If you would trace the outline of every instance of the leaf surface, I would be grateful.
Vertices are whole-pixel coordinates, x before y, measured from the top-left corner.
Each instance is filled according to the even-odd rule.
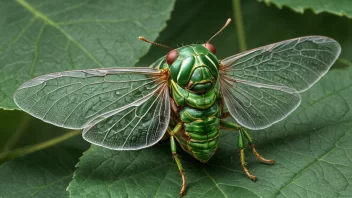
[[[315,13],[327,12],[330,13],[340,16],[345,16],[349,18],[352,18],[352,2],[348,0],[330,1],[332,0],[298,0],[294,1],[286,0],[257,0],[260,1],[264,2],[267,4],[273,4],[280,8],[284,6],[286,6],[293,10],[297,12],[302,13],[307,9],[311,9]]]

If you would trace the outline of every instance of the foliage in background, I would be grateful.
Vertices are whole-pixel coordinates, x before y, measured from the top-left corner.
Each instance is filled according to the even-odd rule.
[[[332,1],[324,7],[312,0],[304,1],[264,0],[285,7],[279,10],[275,7],[249,0],[241,2],[246,42],[248,49],[295,37],[307,35],[324,35],[336,39],[342,46],[341,57],[330,72],[303,96],[301,107],[283,121],[263,131],[252,132],[258,149],[266,158],[274,158],[277,162],[275,166],[262,165],[247,151],[248,169],[260,179],[255,184],[247,178],[240,167],[236,139],[237,133],[222,131],[218,152],[207,164],[201,164],[179,149],[182,161],[186,169],[187,183],[186,197],[202,196],[207,197],[348,197],[352,196],[352,129],[351,111],[352,83],[351,66],[352,40],[349,30],[352,26],[351,13],[352,5],[345,0],[345,4]],[[62,70],[117,66],[148,65],[168,51],[155,46],[137,63],[138,59],[147,52],[149,45],[137,40],[140,34],[153,41],[164,26],[173,7],[173,1],[156,0],[150,1],[104,1],[59,1],[7,1],[0,2],[0,28],[5,30],[0,37],[0,106],[7,109],[15,108],[11,98],[13,91],[23,82],[38,75]],[[72,173],[80,155],[88,146],[79,136],[51,147],[4,163],[0,165],[0,197],[28,197],[32,195],[40,197],[94,197],[123,196],[156,197],[177,196],[180,188],[180,175],[171,156],[168,141],[140,151],[113,151],[92,145],[82,156],[72,179]],[[205,42],[230,17],[236,20],[233,7],[237,0],[217,2],[209,0],[201,1],[178,0],[166,27],[156,41],[173,47],[196,42]],[[22,148],[29,148],[61,136],[66,130],[43,123],[20,112],[2,110],[0,114],[0,148],[3,152],[0,157]],[[211,42],[217,47],[218,57],[223,58],[239,52],[238,28],[233,24]],[[311,8],[315,13],[323,11],[348,16],[344,17],[322,13],[317,15],[309,10],[302,15],[289,10],[300,11]]]
[[[337,1],[325,0],[294,0],[296,1],[288,0],[259,0],[257,1],[262,1],[266,3],[267,5],[274,4],[280,8],[281,8],[285,6],[294,10],[302,14],[305,10],[310,9],[315,13],[327,12],[335,14],[341,16],[345,16],[349,18],[352,18],[352,2],[349,0],[341,0]]]

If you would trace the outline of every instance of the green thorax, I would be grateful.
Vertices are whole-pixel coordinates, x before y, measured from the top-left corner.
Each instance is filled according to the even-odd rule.
[[[177,105],[178,106],[187,106],[198,109],[207,109],[211,107],[216,101],[220,99],[219,88],[219,83],[217,80],[215,86],[206,92],[200,94],[198,93],[191,92],[183,88],[171,80],[171,90],[170,92],[172,97]]]
[[[156,61],[151,67],[162,69],[166,68],[170,68],[170,74],[173,81],[181,87],[185,88],[193,92],[204,92],[211,89],[215,84],[217,80],[219,71],[219,64],[218,60],[215,55],[202,45],[198,44],[194,44],[178,48],[177,50],[179,54],[178,58],[170,65],[166,64],[165,56]]]

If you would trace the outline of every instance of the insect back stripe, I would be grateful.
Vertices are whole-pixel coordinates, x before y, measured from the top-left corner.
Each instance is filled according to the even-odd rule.
[[[195,57],[193,56],[189,56],[182,61],[181,65],[180,70],[177,77],[178,84],[182,85],[180,86],[185,86],[188,82],[191,75],[191,70],[192,72],[195,62]]]
[[[199,58],[202,62],[202,66],[203,64],[207,66],[207,67],[213,75],[217,76],[218,72],[218,69],[214,62],[209,58],[208,57],[207,55],[199,55]]]
[[[208,52],[207,57],[210,58],[217,68],[219,69],[219,61],[215,55],[211,53],[209,53]]]

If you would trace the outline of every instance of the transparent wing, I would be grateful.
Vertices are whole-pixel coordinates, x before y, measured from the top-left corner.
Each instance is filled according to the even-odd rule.
[[[269,86],[264,84],[241,80],[235,81],[228,79],[221,79],[221,91],[228,110],[233,118],[241,125],[250,129],[257,130],[265,128],[283,119],[299,105],[301,100],[300,95],[293,89],[282,86]]]
[[[318,36],[309,36],[288,40],[258,48],[229,57],[221,61],[221,70],[220,74],[221,88],[225,103],[230,113],[239,124],[251,129],[263,129],[283,119],[295,109],[299,105],[300,101],[299,93],[308,89],[326,73],[339,56],[341,49],[339,44],[334,40],[326,37]]]
[[[42,120],[61,127],[76,129],[88,128],[84,130],[84,137],[90,142],[107,147],[118,149],[122,148],[129,149],[137,149],[141,146],[147,146],[152,144],[165,133],[168,122],[170,117],[168,100],[169,96],[166,88],[167,82],[162,72],[156,69],[146,68],[118,68],[114,69],[101,69],[63,72],[41,76],[24,83],[15,93],[14,100],[19,107],[30,114]],[[134,108],[134,116],[146,118],[152,113],[160,119],[148,121],[142,118],[138,123],[134,123],[135,128],[142,133],[144,133],[142,129],[146,127],[147,134],[141,134],[131,133],[129,137],[135,141],[134,145],[130,144],[118,145],[122,142],[118,140],[115,144],[111,142],[113,131],[107,132],[103,126],[96,121],[100,120],[102,124],[108,120],[115,120],[122,113],[127,115],[123,117],[119,117],[118,121],[124,125],[130,122],[132,118],[128,113]],[[117,133],[114,138],[126,139],[123,133]],[[157,103],[159,106],[151,105],[151,101],[155,101],[157,99],[163,99]],[[88,132],[96,128],[94,136]],[[155,109],[146,108],[146,104],[155,107]],[[124,133],[128,133],[131,128],[126,127]],[[158,113],[156,107],[163,111]],[[100,127],[98,131],[96,127]]]
[[[159,88],[143,98],[123,107],[99,116],[89,122],[86,128],[83,130],[83,138],[92,143],[113,149],[120,150],[131,150],[144,148],[152,145],[158,142],[163,136],[168,126],[170,115],[170,102],[167,84],[164,84]]]

